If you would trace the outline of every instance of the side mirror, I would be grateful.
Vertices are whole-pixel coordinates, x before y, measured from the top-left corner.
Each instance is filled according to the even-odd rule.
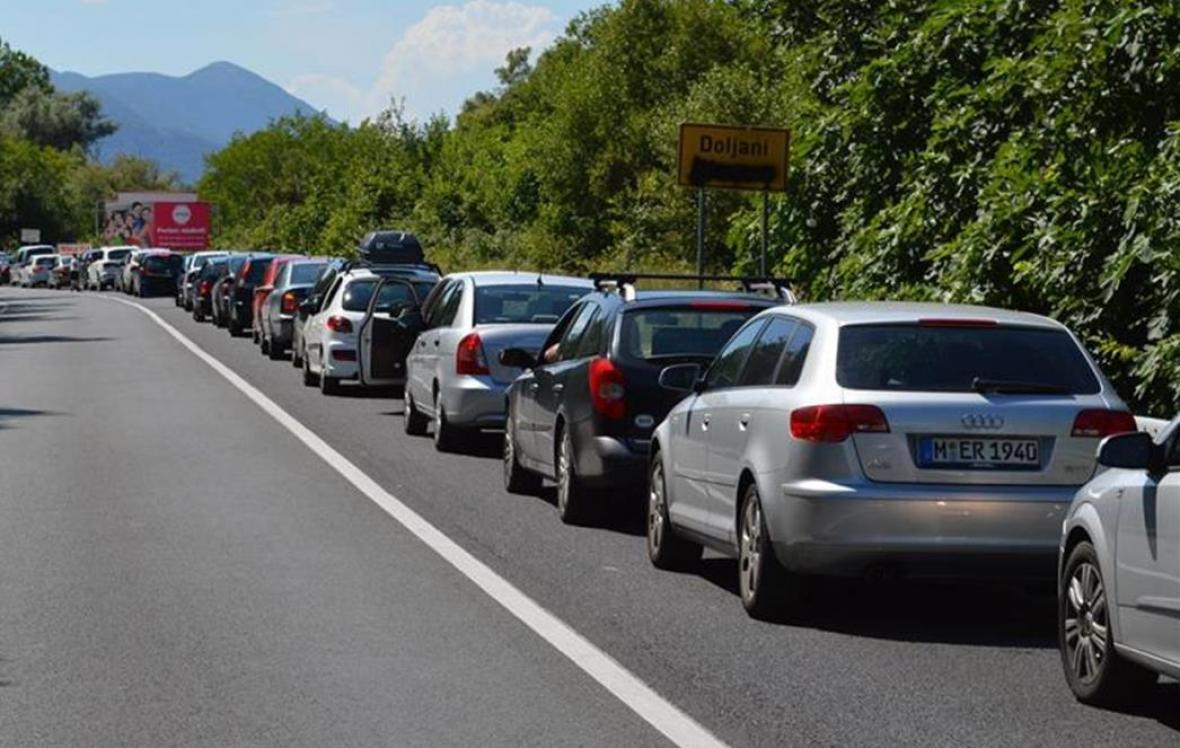
[[[1143,470],[1153,469],[1159,466],[1160,449],[1155,443],[1151,435],[1144,432],[1130,432],[1111,436],[1104,439],[1098,449],[1097,462],[1104,467]]]
[[[302,301],[297,308],[300,318],[305,319],[312,314],[314,310],[312,301]]]
[[[696,386],[700,380],[701,368],[698,363],[686,363],[667,366],[661,370],[658,381],[660,386],[666,389],[683,393],[697,391]]]
[[[498,357],[499,362],[505,366],[523,369],[532,369],[538,364],[534,354],[522,348],[507,348],[499,352]]]

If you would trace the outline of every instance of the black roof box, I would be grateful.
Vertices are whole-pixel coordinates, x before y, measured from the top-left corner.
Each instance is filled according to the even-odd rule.
[[[423,248],[415,236],[407,232],[392,230],[378,230],[366,234],[359,247],[359,252],[363,260],[376,264],[422,264],[425,260]]]

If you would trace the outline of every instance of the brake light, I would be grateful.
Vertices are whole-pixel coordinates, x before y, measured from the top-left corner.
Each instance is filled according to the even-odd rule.
[[[596,412],[607,418],[615,420],[624,418],[626,409],[625,398],[625,380],[622,370],[609,359],[602,357],[597,357],[591,361],[589,369],[589,384],[592,403]]]
[[[281,312],[285,314],[292,314],[296,312],[298,307],[298,301],[295,294],[289,291],[283,294],[281,298]]]
[[[329,317],[326,321],[326,326],[334,332],[341,333],[352,333],[352,323],[348,318],[337,315]]]
[[[1072,437],[1093,438],[1102,438],[1115,434],[1137,431],[1137,425],[1132,414],[1124,411],[1101,409],[1086,409],[1078,413],[1073,424]]]
[[[199,285],[199,295],[205,296],[209,294],[212,286],[212,282],[207,279],[201,281]]]
[[[460,375],[486,375],[490,373],[481,339],[478,333],[472,332],[460,340],[456,352],[456,373]]]
[[[925,318],[918,321],[919,326],[928,327],[976,328],[989,328],[998,326],[998,322],[993,319],[948,318]]]
[[[878,407],[870,405],[818,405],[795,409],[790,415],[790,429],[792,437],[806,441],[836,443],[844,441],[851,435],[858,433],[889,433],[890,429],[885,415]]]

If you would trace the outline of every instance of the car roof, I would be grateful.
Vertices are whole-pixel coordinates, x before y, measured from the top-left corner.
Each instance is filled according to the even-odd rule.
[[[482,286],[501,285],[515,285],[523,283],[536,283],[539,278],[542,285],[574,286],[579,287],[584,286],[589,289],[593,289],[593,284],[590,280],[571,276],[540,274],[535,272],[517,271],[468,271],[449,274],[446,278],[469,278],[478,285]]]
[[[794,314],[828,319],[839,325],[853,324],[917,322],[922,319],[972,320],[988,319],[1003,324],[1065,328],[1060,323],[1047,317],[1031,313],[976,305],[920,302],[864,301],[826,302],[792,305],[785,308]]]

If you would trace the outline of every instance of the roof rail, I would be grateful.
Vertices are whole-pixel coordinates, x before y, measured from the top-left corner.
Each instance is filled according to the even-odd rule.
[[[598,291],[620,293],[628,302],[635,299],[635,283],[639,280],[657,280],[696,281],[700,287],[705,282],[735,282],[745,293],[758,293],[780,298],[787,304],[797,304],[797,299],[791,287],[792,280],[788,278],[761,276],[702,275],[657,273],[604,273],[596,272],[589,275]]]
[[[353,269],[364,268],[400,267],[424,269],[431,270],[440,276],[444,275],[442,269],[436,264],[432,262],[408,263],[384,263],[361,259],[345,259],[341,267],[341,272],[346,272]]]

